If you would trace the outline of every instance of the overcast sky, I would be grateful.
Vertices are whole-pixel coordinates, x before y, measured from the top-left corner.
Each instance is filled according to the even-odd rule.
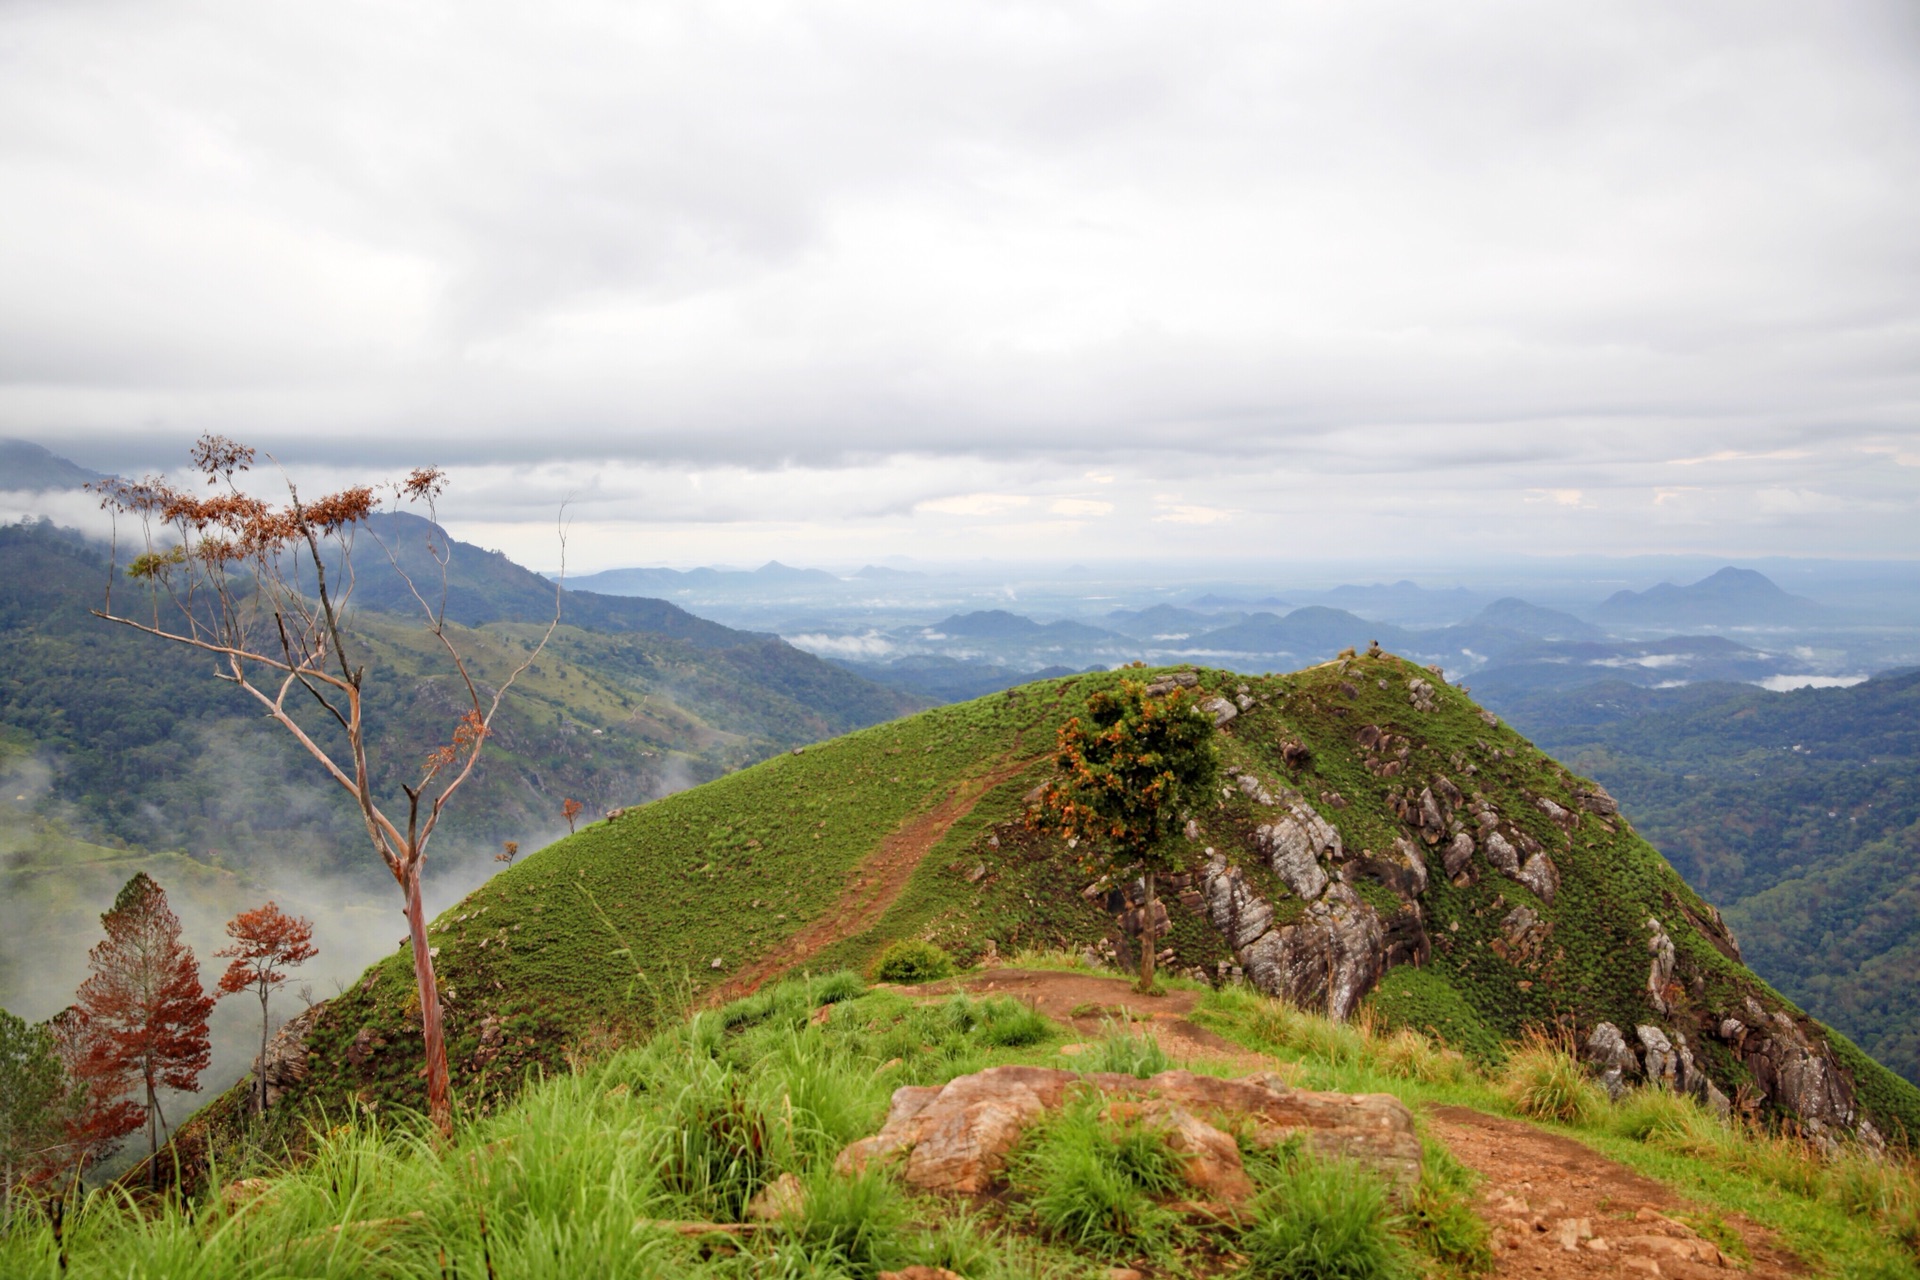
[[[1920,556],[1920,4],[1809,2],[1128,3],[241,4],[10,0],[0,7],[0,428],[106,469],[167,463],[201,430],[227,431],[332,477],[449,463],[455,529],[539,565],[551,561],[553,507],[573,495],[575,565],[1119,555],[1248,559],[1696,551]]]

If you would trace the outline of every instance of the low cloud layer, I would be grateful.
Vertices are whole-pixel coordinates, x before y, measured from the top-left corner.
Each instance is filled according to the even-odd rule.
[[[1905,3],[1663,5],[888,5],[267,7],[14,4],[0,20],[0,428],[112,469],[171,461],[198,430],[224,430],[341,473],[434,459],[456,465],[455,525],[539,564],[558,500],[572,494],[580,564],[1021,554],[1352,554],[1676,550],[1920,555],[1920,239],[1920,21]]]

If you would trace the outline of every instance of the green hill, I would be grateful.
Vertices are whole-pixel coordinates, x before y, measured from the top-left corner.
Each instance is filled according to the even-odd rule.
[[[92,616],[108,578],[103,554],[77,536],[43,524],[0,527],[0,731],[46,767],[51,782],[38,807],[95,841],[221,855],[231,866],[294,859],[305,869],[381,874],[367,853],[357,814],[320,786],[310,764],[202,662]],[[576,797],[595,812],[672,791],[801,744],[900,714],[920,704],[765,636],[723,628],[658,601],[620,600],[596,613],[593,599],[569,596],[565,624],[509,700],[483,771],[449,814],[439,858],[486,857],[506,838],[531,844],[557,831],[561,798]],[[390,588],[397,579],[378,556],[362,554],[369,567],[351,627],[386,690],[369,714],[380,717],[378,769],[410,766],[446,737],[453,714],[452,675]],[[456,628],[484,679],[503,679],[551,615],[552,586],[502,558],[456,542],[452,589],[469,621]],[[425,521],[381,526],[404,563],[420,554]]]
[[[1661,691],[1609,683],[1567,693],[1541,693],[1500,704],[1546,748],[1606,784],[1686,879],[1721,906],[1750,964],[1776,986],[1910,1080],[1920,1081],[1920,1014],[1909,997],[1915,972],[1920,972],[1920,671],[1888,673],[1853,687],[1773,693],[1738,684],[1703,684]]]
[[[1425,1030],[1483,1061],[1497,1061],[1526,1031],[1559,1029],[1584,1041],[1604,1021],[1625,1033],[1628,1076],[1660,1075],[1706,1099],[1790,1116],[1811,1133],[1843,1131],[1866,1119],[1889,1138],[1920,1133],[1920,1092],[1793,1007],[1742,965],[1716,913],[1616,814],[1604,792],[1565,770],[1423,668],[1383,655],[1260,678],[1198,672],[1204,691],[1238,705],[1222,732],[1233,784],[1195,819],[1189,875],[1170,882],[1166,965],[1193,978],[1243,978],[1299,1006]],[[1116,672],[1047,681],[846,735],[629,811],[525,857],[434,922],[457,1091],[469,1107],[511,1094],[530,1069],[552,1070],[666,1022],[686,1006],[735,997],[786,971],[866,966],[891,939],[925,937],[965,961],[1025,949],[1127,953],[1131,905],[1123,888],[1091,884],[1072,852],[1025,830],[1023,796],[1045,775],[1056,728],[1101,683],[1168,673]],[[418,1042],[409,963],[397,952],[320,1010],[291,1051],[306,1072],[274,1123],[348,1100],[418,1103]]]

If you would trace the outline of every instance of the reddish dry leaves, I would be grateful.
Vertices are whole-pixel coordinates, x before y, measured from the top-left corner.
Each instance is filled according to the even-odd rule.
[[[216,957],[232,959],[216,987],[221,997],[251,990],[262,997],[285,981],[286,969],[303,963],[318,953],[311,944],[312,922],[285,914],[272,900],[259,908],[239,913],[225,928],[235,944],[215,952]]]
[[[182,940],[180,923],[158,884],[141,872],[122,887],[113,908],[101,917],[108,936],[88,953],[91,975],[80,987],[76,1000],[72,1072],[101,1103],[138,1090],[145,1098],[134,1106],[151,1122],[155,1114],[157,1089],[198,1091],[200,1075],[211,1061],[207,1018],[215,1001],[202,990],[196,956]]]

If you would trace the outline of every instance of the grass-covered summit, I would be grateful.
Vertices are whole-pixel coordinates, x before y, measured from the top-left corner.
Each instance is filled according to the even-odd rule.
[[[891,941],[924,938],[966,963],[1028,947],[1124,953],[1146,921],[1126,887],[1095,884],[1070,849],[1026,830],[1026,797],[1049,772],[1056,731],[1093,690],[1121,679],[1196,681],[1223,720],[1220,746],[1230,782],[1192,817],[1189,869],[1166,894],[1162,967],[1211,981],[1249,979],[1303,1006],[1418,1028],[1485,1062],[1536,1029],[1585,1045],[1604,1022],[1621,1034],[1612,1062],[1630,1081],[1651,1076],[1717,1104],[1790,1118],[1811,1131],[1843,1131],[1865,1121],[1889,1140],[1920,1132],[1920,1093],[1782,1000],[1747,969],[1717,915],[1615,811],[1601,789],[1569,773],[1427,670],[1385,654],[1353,657],[1287,675],[1130,670],[1050,680],[913,716],[796,751],[598,823],[520,860],[439,919],[431,931],[447,1004],[456,1095],[479,1111],[516,1092],[532,1069],[561,1070],[666,1023],[688,1005],[721,1003],[787,971],[866,968]],[[276,1127],[352,1099],[383,1106],[418,1102],[420,1052],[406,956],[397,953],[294,1027],[275,1050]]]

